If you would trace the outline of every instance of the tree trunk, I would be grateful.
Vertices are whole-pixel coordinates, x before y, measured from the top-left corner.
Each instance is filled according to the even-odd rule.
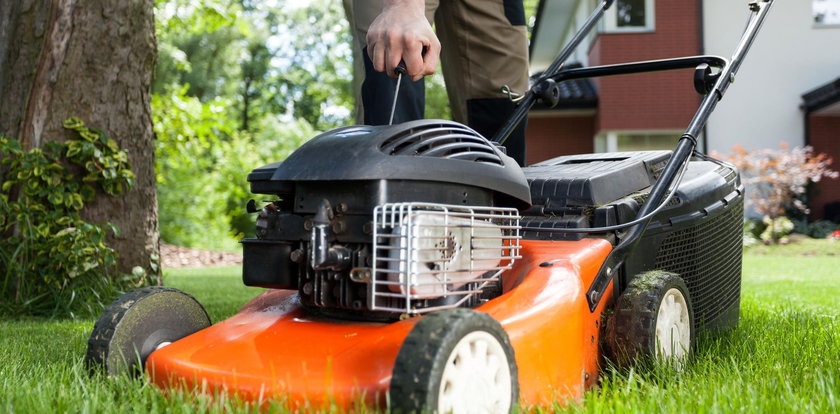
[[[159,240],[154,168],[154,139],[150,107],[151,82],[156,58],[153,0],[0,0],[0,134],[18,138],[26,148],[37,148],[49,141],[62,141],[71,136],[62,127],[62,121],[71,116],[79,117],[92,128],[101,129],[128,152],[133,171],[137,177],[134,188],[118,198],[101,195],[85,207],[83,218],[95,222],[109,221],[121,231],[109,244],[119,252],[119,271],[128,273],[135,265],[151,271],[150,262],[157,261]]]

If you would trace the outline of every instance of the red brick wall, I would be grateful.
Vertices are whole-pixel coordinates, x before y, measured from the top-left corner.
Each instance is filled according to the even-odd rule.
[[[834,158],[834,162],[830,167],[835,170],[840,170],[840,115],[826,116],[811,115],[808,120],[809,136],[809,143],[817,153],[825,153]],[[815,196],[811,199],[811,217],[814,219],[820,219],[824,218],[824,205],[831,202],[840,202],[840,179],[828,179],[820,182],[816,185],[817,189]]]
[[[588,116],[542,116],[529,118],[526,131],[527,141],[526,155],[528,164],[532,164],[562,155],[568,155],[594,152],[594,129],[595,125],[594,116]]]
[[[596,130],[616,130],[683,129],[689,122],[696,109],[700,99],[693,88],[693,70],[683,70],[603,78],[599,80],[599,115]],[[600,34],[590,51],[590,64],[608,64],[694,55],[699,53],[699,24],[697,0],[657,0],[655,4],[655,31],[648,33],[620,33]]]

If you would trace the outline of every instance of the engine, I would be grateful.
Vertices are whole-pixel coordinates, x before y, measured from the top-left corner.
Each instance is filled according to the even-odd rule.
[[[522,170],[502,150],[467,127],[450,121],[426,120],[391,126],[356,126],[332,130],[310,140],[282,162],[255,169],[248,177],[252,192],[277,197],[261,208],[249,202],[249,211],[258,213],[255,239],[244,239],[243,281],[248,286],[298,290],[301,301],[310,308],[333,316],[384,319],[460,306],[474,306],[500,293],[500,274],[519,258],[519,209],[530,206],[530,190]]]

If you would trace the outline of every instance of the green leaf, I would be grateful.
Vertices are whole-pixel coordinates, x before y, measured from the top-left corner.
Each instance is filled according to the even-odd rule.
[[[80,153],[81,149],[80,145],[76,142],[75,142],[68,144],[68,148],[66,156],[69,158],[71,158],[75,156]]]
[[[81,210],[84,205],[82,197],[80,194],[73,194],[71,195],[72,201],[70,207],[71,207],[75,210]]]
[[[49,194],[48,198],[49,202],[53,204],[54,205],[60,205],[63,201],[63,197],[61,193],[55,192],[53,192]]]
[[[54,186],[58,186],[61,182],[61,177],[57,174],[52,174],[46,180],[49,185]]]
[[[70,234],[76,231],[76,228],[74,227],[68,227],[58,232],[55,236],[58,237],[62,237],[68,234]]]
[[[118,152],[119,151],[119,147],[117,143],[112,139],[108,138],[110,139],[107,139],[106,145],[110,150],[114,152]]]
[[[78,118],[74,117],[71,117],[66,119],[63,123],[63,127],[67,129],[76,130],[77,130],[84,127],[84,124],[82,120]]]
[[[92,142],[94,142],[99,139],[99,134],[95,132],[88,129],[83,129],[78,131],[80,136],[87,141]]]

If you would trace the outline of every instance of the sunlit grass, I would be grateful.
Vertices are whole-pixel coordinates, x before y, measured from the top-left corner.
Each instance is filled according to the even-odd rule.
[[[840,407],[840,256],[829,255],[838,244],[820,241],[794,255],[778,247],[749,250],[745,254],[741,320],[736,329],[718,336],[700,338],[695,356],[680,373],[666,366],[630,371],[606,370],[599,387],[588,392],[583,401],[565,406],[544,407],[540,411],[601,412],[722,412],[839,412]],[[89,376],[82,362],[93,320],[59,320],[25,319],[0,321],[0,412],[170,412],[175,413],[214,412],[223,413],[256,411],[255,407],[227,395],[210,397],[190,392],[174,392],[167,396],[143,379],[119,378],[111,379],[98,375]],[[164,277],[168,285],[189,292],[205,305],[214,323],[229,316],[262,290],[243,286],[239,267],[171,270]],[[285,411],[279,402],[268,411]]]

